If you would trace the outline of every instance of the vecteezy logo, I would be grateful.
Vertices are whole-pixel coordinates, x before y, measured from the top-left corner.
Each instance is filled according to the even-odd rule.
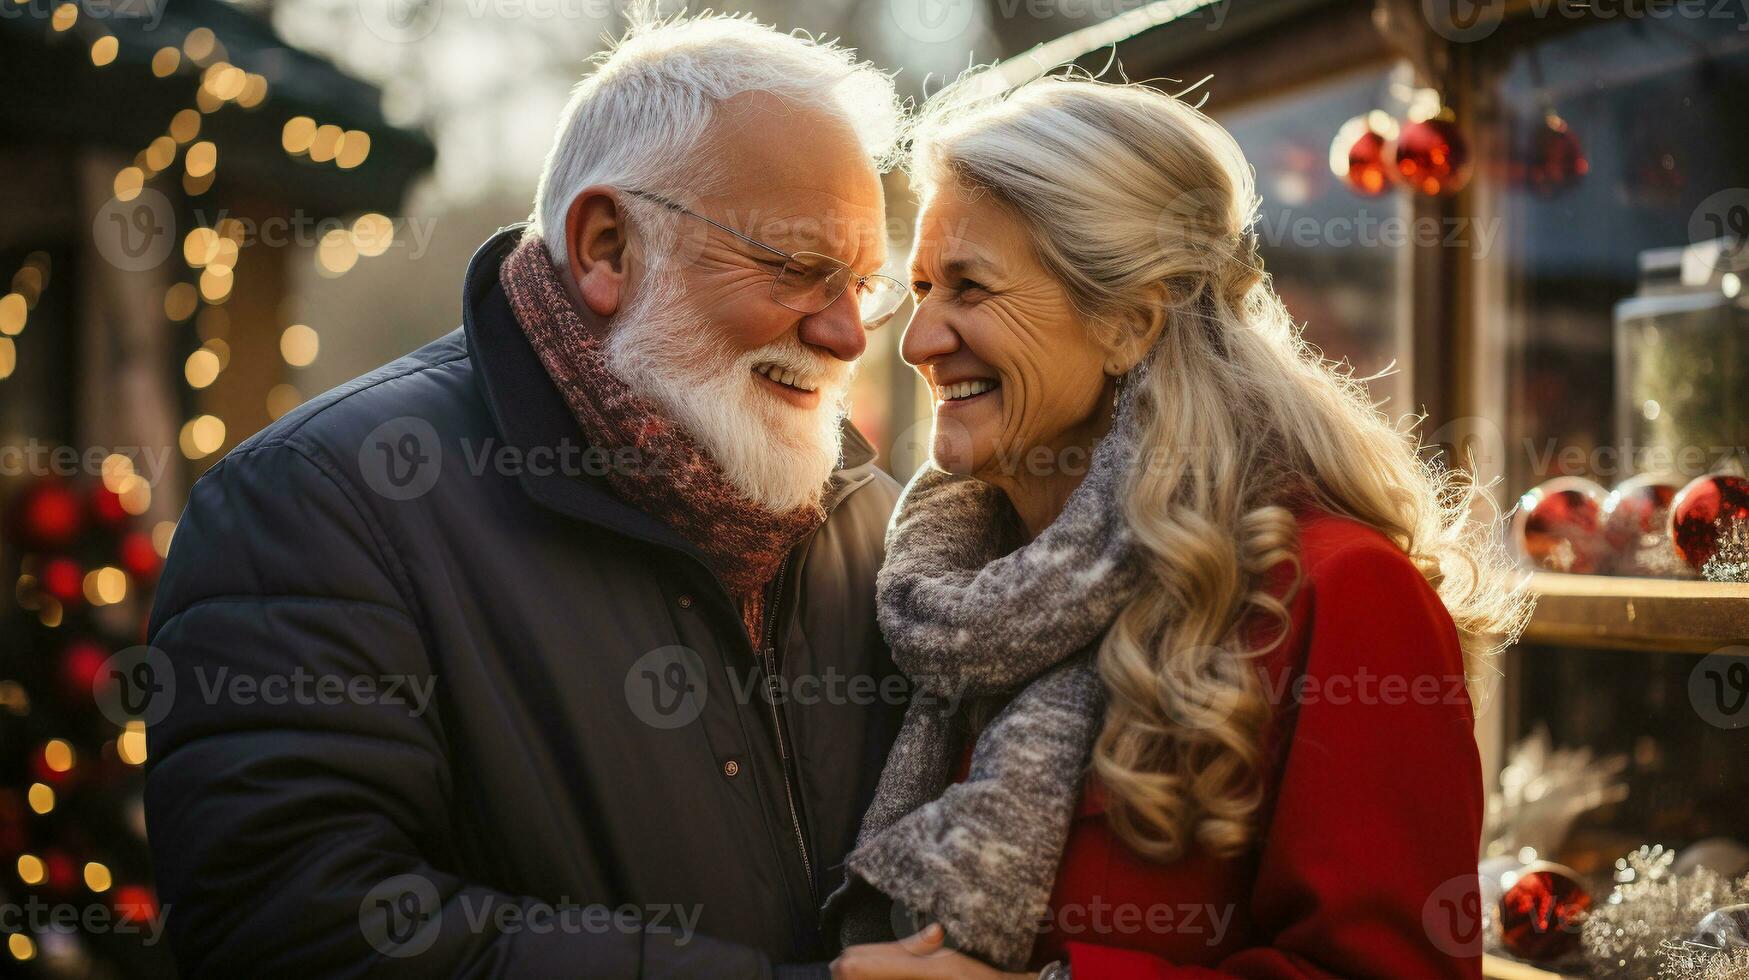
[[[1719,728],[1733,730],[1749,726],[1749,646],[1733,646],[1719,649],[1701,659],[1690,674],[1689,693],[1692,706],[1705,721]]]
[[[363,479],[372,490],[389,500],[404,501],[420,497],[434,486],[441,472],[442,454],[437,433],[429,422],[415,416],[402,416],[381,423],[366,436],[359,449],[358,460]]]
[[[383,41],[394,43],[412,43],[429,36],[436,27],[442,15],[442,0],[356,0],[360,17],[368,31]]]
[[[103,259],[121,271],[136,272],[157,268],[171,255],[176,239],[172,205],[164,194],[152,188],[142,188],[131,200],[123,201],[113,197],[96,211],[92,227],[94,246]]]
[[[1226,722],[1239,706],[1230,699],[1218,698],[1218,692],[1209,688],[1202,678],[1205,665],[1233,660],[1233,653],[1220,646],[1197,646],[1167,661],[1163,667],[1170,687],[1176,694],[1161,706],[1168,718],[1187,729],[1208,730]]]
[[[1155,237],[1162,247],[1171,250],[1182,249],[1187,242],[1195,245],[1226,240],[1233,219],[1230,208],[1230,198],[1223,192],[1210,188],[1194,188],[1180,193],[1162,207],[1155,220]]]
[[[931,44],[950,41],[963,37],[971,25],[975,13],[974,0],[888,0],[888,8],[894,22],[901,33],[914,41]]]
[[[926,950],[919,948],[911,948],[910,940],[924,929],[937,921],[928,915],[913,908],[907,903],[901,900],[894,900],[891,905],[889,916],[889,924],[892,931],[904,948],[916,955],[922,955]],[[951,935],[945,935],[945,927],[941,948],[956,950],[959,946]]]
[[[956,418],[938,416],[927,416],[910,425],[893,440],[890,454],[895,466],[920,466],[931,462],[950,472],[966,472],[973,464],[974,446],[970,430]]]
[[[1431,893],[1423,908],[1423,927],[1432,944],[1445,955],[1457,957],[1477,956],[1482,950],[1483,919],[1479,879],[1475,873],[1450,878]]]
[[[1717,266],[1720,270],[1741,272],[1749,269],[1749,188],[1736,187],[1715,192],[1702,201],[1691,214],[1689,225],[1690,241],[1696,243],[1722,240]]]
[[[702,658],[692,649],[682,646],[665,646],[650,651],[633,662],[625,677],[624,691],[627,702],[634,715],[653,728],[668,730],[682,727],[695,721],[703,710],[709,690]]]
[[[1480,40],[1492,34],[1503,20],[1505,0],[1421,0],[1421,7],[1425,19],[1433,31],[1447,40],[1460,43]]]
[[[440,899],[435,885],[421,874],[409,873],[387,878],[368,892],[360,904],[359,921],[361,931],[372,947],[387,956],[401,958],[418,955],[429,949],[436,941],[441,930],[442,912]]]
[[[111,722],[124,727],[132,720],[142,721],[148,726],[157,724],[168,715],[175,695],[174,668],[167,654],[151,646],[141,645],[118,651],[105,660],[92,682],[93,695],[101,713]]]
[[[1506,439],[1500,427],[1485,417],[1465,416],[1448,421],[1422,438],[1423,451],[1440,454],[1447,468],[1481,473],[1485,477],[1505,465]]]

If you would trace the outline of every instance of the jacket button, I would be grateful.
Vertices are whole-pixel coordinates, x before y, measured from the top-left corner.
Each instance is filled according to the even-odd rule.
[[[737,775],[740,767],[736,760],[731,759],[726,761],[723,765],[723,774],[728,777],[733,777]]]
[[[678,597],[677,602],[680,607],[684,609],[692,607],[693,599],[689,594],[683,594]]]

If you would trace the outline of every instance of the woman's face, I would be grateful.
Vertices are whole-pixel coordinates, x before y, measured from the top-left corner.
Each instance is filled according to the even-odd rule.
[[[936,401],[932,457],[944,470],[1002,483],[1049,476],[1087,461],[1080,454],[1103,432],[1109,413],[1105,353],[1095,344],[1062,286],[1034,256],[1023,222],[990,198],[948,183],[924,200],[909,274],[918,305],[902,340],[901,354],[927,380]]]

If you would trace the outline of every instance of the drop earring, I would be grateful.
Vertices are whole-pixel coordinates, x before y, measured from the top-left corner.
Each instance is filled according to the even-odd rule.
[[[1118,413],[1118,408],[1121,398],[1124,383],[1128,372],[1116,375],[1114,385],[1114,395],[1111,416],[1112,421],[1116,421]]]

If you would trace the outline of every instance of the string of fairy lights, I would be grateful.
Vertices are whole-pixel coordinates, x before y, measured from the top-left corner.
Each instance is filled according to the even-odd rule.
[[[231,104],[243,110],[257,109],[270,99],[269,79],[231,64],[224,45],[210,28],[196,27],[177,45],[160,47],[151,60],[151,73],[160,79],[190,72],[200,73],[193,106],[176,111],[163,131],[112,176],[114,200],[130,203],[181,160],[180,186],[185,195],[196,198],[211,190],[219,165],[219,149],[213,140],[200,138],[204,118]],[[182,240],[182,259],[198,279],[169,285],[161,309],[170,323],[194,322],[200,345],[184,359],[184,379],[192,390],[210,388],[230,364],[229,321],[223,306],[236,289],[237,265],[250,236],[248,224],[227,216],[210,225],[192,228]],[[282,126],[282,147],[288,155],[350,171],[363,164],[372,150],[370,133],[300,116],[290,117]],[[382,256],[394,243],[394,225],[387,216],[373,212],[358,216],[347,226],[327,230],[314,247],[317,272],[329,278],[346,274],[363,258]],[[19,353],[13,338],[21,331],[47,277],[47,255],[35,252],[15,277],[12,291],[0,298],[0,380],[16,371]],[[79,4],[70,0],[56,7],[48,20],[51,32],[65,33],[90,27],[90,63],[99,70],[115,63],[120,42],[92,18],[81,20]],[[185,421],[178,434],[178,447],[190,461],[208,458],[228,444],[228,426],[220,416],[202,413]],[[319,334],[306,324],[292,324],[281,330],[278,348],[287,366],[308,367],[319,355]],[[293,384],[280,383],[267,390],[265,408],[275,420],[302,403],[303,395]]]
[[[11,278],[10,291],[0,298],[0,380],[9,377],[15,369],[17,362],[17,347],[14,338],[23,332],[27,324],[30,311],[34,309],[49,281],[52,264],[46,252],[31,252]]]
[[[201,138],[205,118],[231,105],[240,111],[255,111],[270,101],[270,79],[230,63],[225,46],[210,28],[196,27],[177,44],[160,47],[149,62],[157,79],[199,73],[193,105],[174,112],[164,130],[114,173],[110,186],[116,201],[128,203],[180,167],[179,189],[191,199],[210,192],[220,165],[220,148],[214,140]],[[249,227],[236,217],[222,217],[211,224],[190,229],[181,239],[181,259],[193,281],[180,276],[162,294],[162,314],[170,324],[192,323],[199,346],[183,359],[183,380],[192,391],[210,388],[229,367],[231,326],[225,303],[236,293],[239,261],[251,240]],[[167,520],[124,536],[115,563],[87,570],[68,557],[27,555],[16,587],[17,603],[49,628],[61,627],[66,604],[83,602],[94,608],[121,605],[167,554],[176,525]],[[46,251],[34,251],[16,268],[0,301],[0,382],[14,375],[19,363],[19,341],[51,280],[52,260]],[[157,907],[149,889],[119,882],[102,861],[75,862],[62,851],[26,852],[18,855],[14,869],[25,886],[75,878],[93,893],[109,893],[117,906]],[[287,155],[346,171],[360,167],[372,152],[370,134],[296,115],[283,123],[280,146]],[[373,211],[323,233],[313,249],[316,272],[329,279],[347,274],[362,259],[384,255],[395,241],[391,219]],[[113,524],[149,512],[153,487],[128,456],[113,452],[102,461],[98,507]],[[23,795],[30,810],[40,816],[56,811],[57,787],[81,762],[71,740],[54,736],[30,753],[35,776]],[[54,7],[47,21],[50,33],[76,35],[87,41],[90,65],[100,71],[116,63],[121,43],[96,17],[82,17],[79,3],[69,0]],[[229,433],[222,417],[204,412],[186,420],[177,437],[182,455],[194,462],[226,447]],[[278,353],[288,367],[303,368],[317,360],[321,338],[312,327],[296,322],[279,330]],[[130,767],[146,762],[145,724],[137,719],[128,721],[102,749]],[[69,937],[12,931],[4,939],[7,952],[19,962],[39,958],[38,942],[69,942]],[[283,382],[267,390],[265,409],[277,420],[304,400],[296,386]],[[22,715],[30,712],[30,693],[16,680],[0,680],[0,710]],[[77,640],[65,655],[69,670],[94,672],[105,651]],[[50,524],[69,506],[65,489],[53,488],[40,499]],[[0,4],[24,4],[30,0],[0,0]]]

